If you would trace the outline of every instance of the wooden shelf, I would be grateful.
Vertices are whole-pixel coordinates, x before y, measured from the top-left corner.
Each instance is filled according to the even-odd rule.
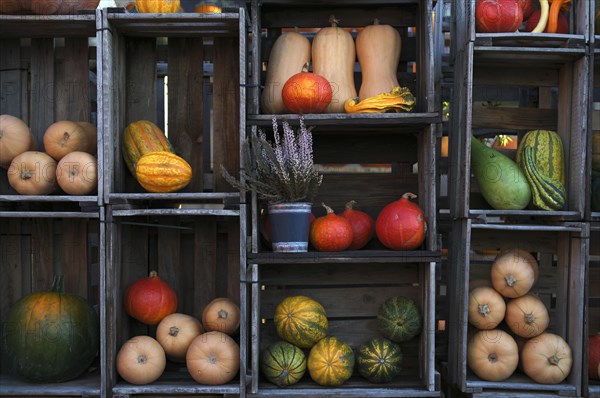
[[[495,389],[505,391],[512,391],[516,390],[521,391],[537,391],[556,392],[561,396],[576,396],[576,387],[573,385],[565,382],[558,384],[543,384],[537,383],[519,371],[517,371],[510,377],[504,381],[496,382],[485,381],[478,378],[473,374],[469,372],[466,384],[468,389],[474,392],[484,390],[490,390]]]
[[[41,38],[64,37],[96,37],[96,18],[95,11],[90,11],[92,14],[80,15],[7,15],[0,15],[0,37],[5,38]]]
[[[239,383],[228,383],[224,385],[201,385],[194,381],[186,370],[185,365],[181,371],[165,371],[161,377],[156,381],[147,385],[134,385],[122,381],[116,384],[112,389],[113,394],[131,395],[146,394],[158,395],[195,394],[240,395],[240,387]],[[239,381],[239,377],[235,377],[233,381]]]
[[[322,252],[310,251],[306,253],[275,253],[271,252],[249,253],[247,257],[248,263],[257,264],[319,264],[342,263],[421,263],[436,262],[441,260],[441,251],[403,251],[381,250],[358,250],[356,251],[330,252]]]
[[[70,381],[61,383],[29,383],[5,374],[0,375],[0,394],[3,396],[32,396],[36,397],[45,396],[100,396],[100,372],[97,370]]]
[[[416,129],[421,129],[428,125],[441,122],[441,117],[439,113],[416,113],[409,112],[405,113],[356,114],[310,114],[304,115],[304,121],[307,126],[334,126],[339,127],[341,131],[347,132],[349,128],[355,130],[361,130],[386,127],[393,127],[395,131],[401,132],[409,129],[413,131]],[[255,115],[250,114],[247,118],[247,125],[272,126],[272,118],[276,117],[278,121],[287,121],[293,125],[297,125],[301,116],[294,114],[270,115]]]

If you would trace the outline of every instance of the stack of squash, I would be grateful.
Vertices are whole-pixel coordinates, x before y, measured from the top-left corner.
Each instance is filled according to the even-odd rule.
[[[572,354],[568,343],[561,337],[547,331],[549,316],[546,306],[531,290],[538,278],[539,270],[537,260],[527,251],[520,249],[510,249],[499,253],[493,263],[491,269],[491,282],[474,283],[471,287],[468,305],[468,322],[476,329],[470,333],[467,350],[467,363],[471,370],[480,378],[487,381],[501,381],[510,377],[520,364],[524,373],[537,383],[554,384],[562,382],[570,373],[572,362]]]

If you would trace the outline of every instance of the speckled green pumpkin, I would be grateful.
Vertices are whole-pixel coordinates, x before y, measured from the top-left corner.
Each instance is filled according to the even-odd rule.
[[[373,383],[386,383],[391,381],[400,374],[402,361],[402,356],[401,349],[399,345],[385,338],[374,338],[360,346],[356,354],[357,369],[360,375]]]
[[[277,332],[282,339],[295,345],[301,348],[311,348],[318,341],[326,336],[328,325],[325,310],[321,304],[311,298],[304,296],[291,296],[284,299],[275,309],[274,320]]]
[[[378,326],[383,336],[394,342],[399,343],[408,341],[420,334],[422,326],[422,316],[415,302],[408,298],[399,296],[387,299],[380,307],[377,316]]]
[[[262,351],[260,358],[260,368],[264,376],[271,382],[279,386],[283,387],[295,384],[302,378],[306,370],[306,357],[304,353],[301,349],[290,343],[281,341],[272,344]]]

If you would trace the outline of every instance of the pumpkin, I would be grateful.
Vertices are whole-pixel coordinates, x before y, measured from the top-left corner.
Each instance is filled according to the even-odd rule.
[[[378,337],[372,339],[358,348],[356,355],[357,368],[360,375],[373,383],[386,383],[391,381],[400,374],[402,361],[402,355],[400,346],[385,338]]]
[[[505,321],[513,333],[521,337],[530,338],[537,336],[545,331],[549,323],[549,316],[547,308],[541,300],[536,296],[531,293],[526,295],[512,299],[507,303]]]
[[[29,10],[35,14],[42,15],[52,15],[57,13],[61,6],[64,0],[30,0],[21,3],[24,4],[30,3],[29,7],[23,5],[23,8]]]
[[[491,278],[493,287],[501,294],[505,297],[514,298],[522,296],[528,293],[532,287],[536,279],[536,269],[538,269],[538,264],[534,257],[526,251],[521,249],[512,249],[500,253],[492,265],[491,270]]]
[[[336,252],[345,250],[350,247],[353,241],[353,230],[352,225],[348,219],[335,214],[331,208],[323,204],[323,206],[326,210],[326,215],[317,218],[310,224],[309,241],[316,250],[321,251],[325,251]]]
[[[393,27],[389,25],[380,24],[376,18],[373,25],[367,26],[359,32],[356,38],[356,50],[358,61],[361,67],[362,79],[358,97],[360,101],[384,93],[390,92],[399,85],[397,77],[397,71],[400,58],[401,48],[401,38],[399,32]]]
[[[137,162],[135,172],[135,176],[139,184],[146,190],[150,192],[157,192],[161,193],[168,192],[173,192],[181,189],[188,185],[192,177],[192,170],[190,165],[182,158],[171,152],[164,151],[162,152],[154,152],[143,155]]]
[[[312,72],[303,71],[290,77],[285,83],[282,90],[282,97],[284,105],[288,112],[297,114],[318,113],[323,113],[332,100],[333,94],[332,88],[329,81],[322,76]]]
[[[83,121],[78,121],[80,122],[76,122],[79,126],[85,130],[86,134],[89,138],[90,140],[94,141],[94,143],[90,145],[87,152],[93,155],[97,155],[97,142],[96,144],[98,134],[97,131],[97,127],[93,124],[89,122]]]
[[[282,98],[283,85],[294,75],[303,71],[304,66],[310,62],[311,52],[311,46],[308,38],[296,31],[290,31],[282,34],[277,38],[270,52],[268,61],[264,88],[261,94],[261,107],[263,112],[267,114],[284,114],[287,110]]]
[[[422,323],[422,316],[415,302],[407,297],[398,296],[389,298],[379,307],[377,318],[378,327],[383,336],[394,342],[400,343],[409,341],[421,333]]]
[[[164,133],[156,124],[146,120],[141,120],[131,123],[124,129],[122,140],[122,154],[125,162],[131,173],[135,176],[135,165],[142,156],[148,153],[166,151],[173,152],[172,147]]]
[[[479,331],[472,336],[468,343],[467,350],[467,363],[469,367],[480,379],[488,381],[501,381],[506,379],[511,376],[518,366],[519,358],[518,347],[513,337],[501,330],[497,329]]]
[[[26,151],[15,157],[11,163],[7,173],[9,183],[19,194],[26,195],[47,195],[53,192],[56,188],[56,169],[57,165],[56,161],[45,153],[34,151]]]
[[[138,13],[178,13],[181,7],[180,0],[135,0],[135,5]]]
[[[94,192],[97,188],[98,181],[97,168],[97,161],[95,157],[89,153],[78,151],[74,151],[63,157],[58,163],[56,170],[56,180],[61,189],[68,194],[73,195],[86,195]]]
[[[479,329],[484,329],[488,330],[496,328],[504,318],[506,309],[506,305],[503,298],[496,290],[491,287],[485,287],[483,286],[472,289],[469,294],[468,311],[468,322]]]
[[[82,10],[95,10],[98,6],[101,0],[82,0],[78,1],[72,0],[63,0],[62,3],[57,12],[57,14],[61,15],[70,14],[76,14]]]
[[[195,8],[195,12],[198,13],[220,13],[223,11],[222,10],[219,6],[208,4],[199,3]]]
[[[375,223],[372,217],[363,211],[353,209],[353,205],[357,203],[355,201],[351,201],[345,204],[345,210],[339,215],[344,218],[345,218],[350,222],[352,229],[352,241],[348,249],[351,250],[357,250],[362,248],[367,245],[374,235],[375,233]]]
[[[521,352],[521,359],[524,372],[537,383],[546,384],[557,384],[561,382],[569,375],[572,364],[572,353],[571,349],[565,340],[561,337],[555,334],[545,332],[527,341],[524,346]]]
[[[227,334],[232,334],[239,329],[240,319],[240,310],[237,304],[228,298],[215,298],[204,308],[202,316],[202,322],[208,332],[217,330]]]
[[[119,375],[126,381],[131,384],[142,385],[151,383],[158,379],[162,374],[166,366],[166,356],[164,350],[158,341],[149,336],[140,335],[133,337],[125,342],[121,347],[117,355],[116,362],[116,368]]]
[[[316,343],[311,349],[308,357],[307,366],[311,379],[321,386],[338,386],[342,384],[351,377],[355,363],[355,356],[350,346],[344,342],[335,337],[325,337]]]
[[[8,168],[15,157],[26,151],[36,150],[34,137],[26,123],[19,118],[9,115],[0,115],[0,167],[4,168]]]
[[[535,10],[534,4],[534,0],[518,0],[518,3],[522,10],[523,17],[523,21],[527,21]]]
[[[21,4],[21,0],[2,0],[4,1],[0,1],[0,14],[18,14],[22,12],[23,12]],[[0,153],[2,152],[1,150]]]
[[[185,362],[186,354],[188,348],[194,338],[200,334],[204,333],[204,329],[200,321],[196,317],[181,313],[173,313],[163,318],[159,323],[156,330],[156,339],[161,345],[169,359],[175,362]]]
[[[278,334],[282,339],[295,345],[301,348],[311,348],[318,341],[326,336],[328,325],[325,310],[321,304],[311,298],[304,296],[292,296],[284,298],[277,306],[274,315],[274,323]]]
[[[158,276],[156,271],[151,271],[149,277],[136,280],[127,288],[125,295],[125,310],[128,315],[141,322],[148,325],[157,325],[163,318],[172,313],[176,312],[178,302],[176,294],[172,287],[165,282]]]
[[[557,26],[557,30],[553,33],[568,34],[569,32],[569,26],[568,19],[564,13],[560,12],[558,15]],[[524,32],[532,32],[537,25],[540,19],[541,15],[541,10],[535,10],[531,15],[526,24],[524,28]],[[549,34],[547,25],[543,32]]]
[[[194,380],[200,384],[211,385],[221,385],[230,381],[235,377],[239,370],[240,364],[240,349],[238,344],[228,335],[218,331],[212,331],[200,335],[195,338],[190,345],[187,351],[186,360],[187,369]]]
[[[63,120],[54,123],[47,128],[43,137],[43,142],[46,152],[57,161],[61,159],[70,152],[77,151],[81,151],[96,155],[97,147],[97,138],[91,129],[86,128],[79,124],[73,121]]]
[[[75,295],[65,294],[63,288],[63,276],[55,276],[51,290],[31,293],[21,298],[10,308],[3,324],[2,355],[11,373],[31,381],[40,382],[62,382],[76,378],[85,372],[95,359],[99,348],[99,317],[89,303],[83,298]]]
[[[416,204],[410,201],[411,198],[416,198],[416,195],[409,193],[405,193],[400,199],[389,204],[384,207],[379,214],[376,220],[376,236],[383,245],[392,250],[413,250],[419,247],[424,241],[427,228],[426,220],[423,210]]]
[[[283,341],[279,341],[270,345],[260,353],[260,368],[265,377],[271,382],[279,386],[283,387],[292,385],[298,382],[304,376],[306,369],[306,357],[303,351],[294,345]]]
[[[338,26],[338,21],[332,15],[330,19],[331,26],[320,29],[313,39],[312,46],[312,54],[313,72],[324,77],[332,86],[333,95],[331,101],[324,111],[326,113],[343,113],[345,101],[358,95],[354,84],[354,67],[356,56],[355,45],[351,34]]]
[[[477,0],[475,11],[476,27],[476,32],[487,33],[514,32],[518,30],[523,21],[523,9],[521,4],[514,0]]]
[[[600,334],[589,337],[588,346],[589,353],[588,358],[589,363],[588,370],[588,375],[590,379],[595,379],[600,380]]]

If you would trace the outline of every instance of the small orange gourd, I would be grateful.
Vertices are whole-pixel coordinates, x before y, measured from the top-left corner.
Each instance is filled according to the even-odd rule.
[[[195,337],[205,332],[200,321],[196,317],[181,313],[172,313],[161,320],[156,330],[156,340],[160,343],[169,359],[175,362],[185,362],[187,349]]]
[[[532,294],[528,294],[509,301],[506,308],[506,315],[505,320],[512,332],[519,336],[527,338],[531,338],[539,335],[545,331],[549,323],[549,316],[547,308],[541,300],[536,296]]]
[[[166,358],[165,353],[161,345],[153,338],[149,336],[141,335],[132,338],[125,342],[118,352],[116,360],[116,365],[118,374],[129,383],[137,385],[142,385],[151,383],[161,376],[166,366]]]
[[[333,252],[342,251],[348,249],[352,243],[353,239],[353,231],[351,223],[345,218],[335,214],[334,210],[322,203],[327,213],[325,216],[319,217],[310,225],[309,240],[313,247],[319,251],[329,251]]]
[[[521,359],[524,372],[536,382],[544,384],[557,384],[563,381],[570,373],[573,361],[571,348],[568,344],[561,336],[550,333],[544,333],[531,339],[526,342],[521,352]]]
[[[510,377],[517,367],[519,359],[518,346],[512,336],[505,332],[499,329],[477,331],[468,342],[467,353],[467,362],[470,369],[480,378],[487,381],[501,381]]]
[[[11,115],[3,114],[5,115],[0,115],[0,167],[8,168],[14,158],[24,152],[36,150],[34,137],[26,123],[21,119]]]
[[[240,310],[238,305],[229,298],[222,297],[213,299],[204,309],[202,316],[202,322],[207,331],[219,331],[228,334],[232,334],[238,330],[240,322]]]
[[[198,336],[193,340],[188,349],[186,355],[186,363],[189,373],[196,382],[207,385],[222,385],[232,380],[238,372],[240,364],[240,349],[238,344],[228,335],[218,331],[211,331]]]
[[[492,265],[491,270],[491,279],[494,288],[505,297],[512,298],[523,296],[529,292],[536,280],[538,265],[534,257],[526,251],[521,249],[512,249],[500,253]]]
[[[504,318],[506,309],[506,305],[503,298],[496,290],[491,287],[482,286],[472,289],[469,294],[468,313],[468,322],[479,329],[485,329],[487,330],[496,328]]]

